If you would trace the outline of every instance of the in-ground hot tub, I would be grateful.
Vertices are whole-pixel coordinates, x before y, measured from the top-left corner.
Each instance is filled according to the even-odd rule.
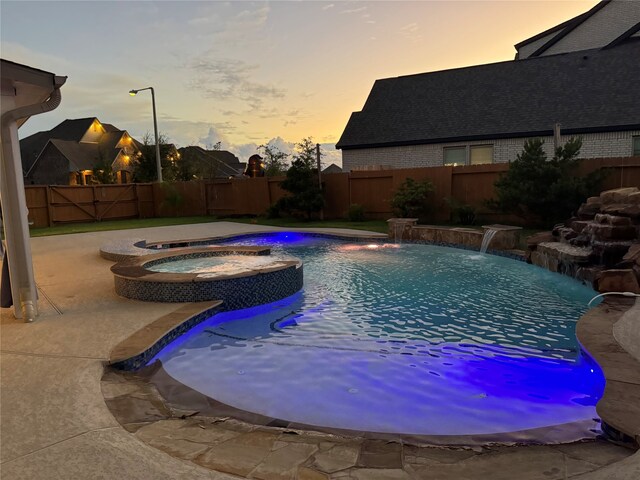
[[[250,246],[211,246],[204,248],[184,248],[128,259],[111,267],[115,280],[116,293],[127,298],[145,301],[162,302],[198,302],[214,300],[223,300],[225,309],[238,309],[251,307],[283,299],[299,291],[303,284],[303,273],[302,262],[297,258],[286,256],[270,256],[270,248]]]

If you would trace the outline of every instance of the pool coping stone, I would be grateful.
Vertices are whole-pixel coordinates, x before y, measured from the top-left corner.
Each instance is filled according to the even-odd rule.
[[[606,380],[604,393],[596,407],[597,412],[603,422],[603,430],[616,440],[635,443],[636,448],[640,447],[640,361],[635,358],[618,343],[614,336],[614,325],[628,315],[638,315],[636,322],[640,320],[639,308],[634,307],[635,303],[634,299],[615,297],[606,297],[605,301],[582,316],[577,324],[576,335],[579,341],[602,368]]]

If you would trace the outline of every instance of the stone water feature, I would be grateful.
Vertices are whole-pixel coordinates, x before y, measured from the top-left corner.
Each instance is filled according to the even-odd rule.
[[[418,218],[392,218],[387,220],[389,228],[389,237],[398,243],[404,241],[457,247],[461,246],[477,250],[512,251],[516,255],[523,252],[517,251],[521,227],[517,227],[497,224],[482,226],[482,230],[472,228],[426,225],[417,225]]]
[[[527,239],[528,249],[527,258],[529,262],[556,272],[565,274],[590,284],[599,292],[625,292],[640,293],[640,190],[634,186],[602,192],[599,197],[590,197],[579,209],[576,217],[554,227],[553,231],[537,234]]]

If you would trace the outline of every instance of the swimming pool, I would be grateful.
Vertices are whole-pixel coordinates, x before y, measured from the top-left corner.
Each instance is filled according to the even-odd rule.
[[[229,240],[229,244],[272,246],[272,255],[291,255],[303,259],[305,271],[304,291],[272,304],[215,315],[162,350],[151,362],[161,360],[164,371],[178,381],[221,402],[240,409],[301,424],[359,431],[427,435],[477,435],[520,431],[588,420],[596,416],[595,406],[604,388],[604,378],[598,365],[580,349],[574,333],[576,323],[594,292],[576,281],[511,259],[430,245],[362,243],[289,233],[242,237]]]

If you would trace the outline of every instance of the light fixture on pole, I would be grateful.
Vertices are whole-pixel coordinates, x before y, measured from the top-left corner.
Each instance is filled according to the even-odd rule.
[[[157,121],[154,90],[153,87],[148,87],[144,88],[138,89],[133,89],[129,91],[130,96],[135,96],[139,92],[145,90],[151,90],[152,102],[153,116],[154,130],[156,151],[157,181],[162,182],[163,181],[162,174],[162,170],[160,152],[159,139],[158,134]]]

